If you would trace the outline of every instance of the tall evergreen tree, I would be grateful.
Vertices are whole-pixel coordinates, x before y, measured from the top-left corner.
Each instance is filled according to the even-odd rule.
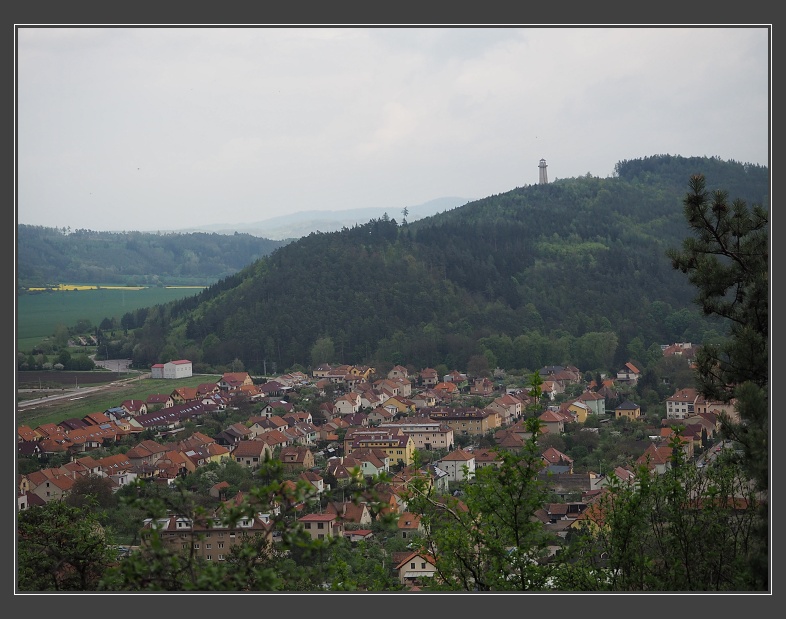
[[[684,240],[682,251],[668,250],[672,266],[686,274],[699,291],[697,302],[705,314],[719,316],[729,322],[729,336],[722,344],[705,344],[696,355],[699,391],[707,398],[735,403],[738,419],[728,416],[722,418],[723,435],[741,444],[744,455],[743,462],[763,500],[761,538],[766,541],[768,534],[769,453],[768,438],[770,421],[768,392],[769,374],[769,219],[769,213],[760,205],[749,206],[738,198],[729,204],[728,191],[707,192],[703,174],[690,177],[690,190],[684,200],[684,213],[693,235]],[[756,567],[757,589],[767,587],[767,556],[760,556]]]

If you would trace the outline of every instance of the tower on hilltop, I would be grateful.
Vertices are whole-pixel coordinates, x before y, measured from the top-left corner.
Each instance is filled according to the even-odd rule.
[[[548,184],[547,171],[547,165],[545,159],[541,159],[539,163],[539,184]]]

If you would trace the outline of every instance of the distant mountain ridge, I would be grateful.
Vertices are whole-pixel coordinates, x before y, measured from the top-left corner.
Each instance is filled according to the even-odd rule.
[[[333,232],[360,224],[364,224],[373,219],[382,218],[386,215],[400,223],[404,220],[403,207],[396,212],[388,208],[367,207],[343,210],[316,210],[300,211],[253,222],[234,222],[230,225],[220,224],[179,229],[172,231],[177,233],[206,232],[225,234],[244,233],[273,240],[282,240],[300,238],[314,232]],[[408,206],[406,220],[412,222],[467,204],[470,199],[450,196],[438,198],[418,205]]]

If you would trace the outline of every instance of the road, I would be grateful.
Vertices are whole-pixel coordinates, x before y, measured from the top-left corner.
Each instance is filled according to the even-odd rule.
[[[46,396],[38,398],[22,401],[17,401],[17,410],[34,409],[37,405],[46,404],[61,400],[72,400],[96,392],[108,390],[114,387],[134,381],[150,377],[151,373],[138,373],[134,372],[131,376],[120,379],[112,383],[101,385],[79,387],[64,390],[60,389],[50,391]],[[130,372],[129,367],[131,362],[130,358],[117,360],[95,361],[95,364],[115,372]],[[40,391],[35,389],[23,390],[30,392]]]

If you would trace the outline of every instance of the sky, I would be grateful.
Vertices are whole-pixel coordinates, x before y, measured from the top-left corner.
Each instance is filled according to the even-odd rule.
[[[395,219],[404,209],[443,197],[478,199],[539,183],[539,160],[546,160],[548,181],[587,175],[613,177],[616,162],[665,154],[711,157],[770,166],[771,32],[766,26],[494,27],[141,27],[111,25],[107,27],[18,27],[16,31],[16,223],[61,228],[119,231],[163,231],[238,222],[250,223],[300,211],[386,208]]]

